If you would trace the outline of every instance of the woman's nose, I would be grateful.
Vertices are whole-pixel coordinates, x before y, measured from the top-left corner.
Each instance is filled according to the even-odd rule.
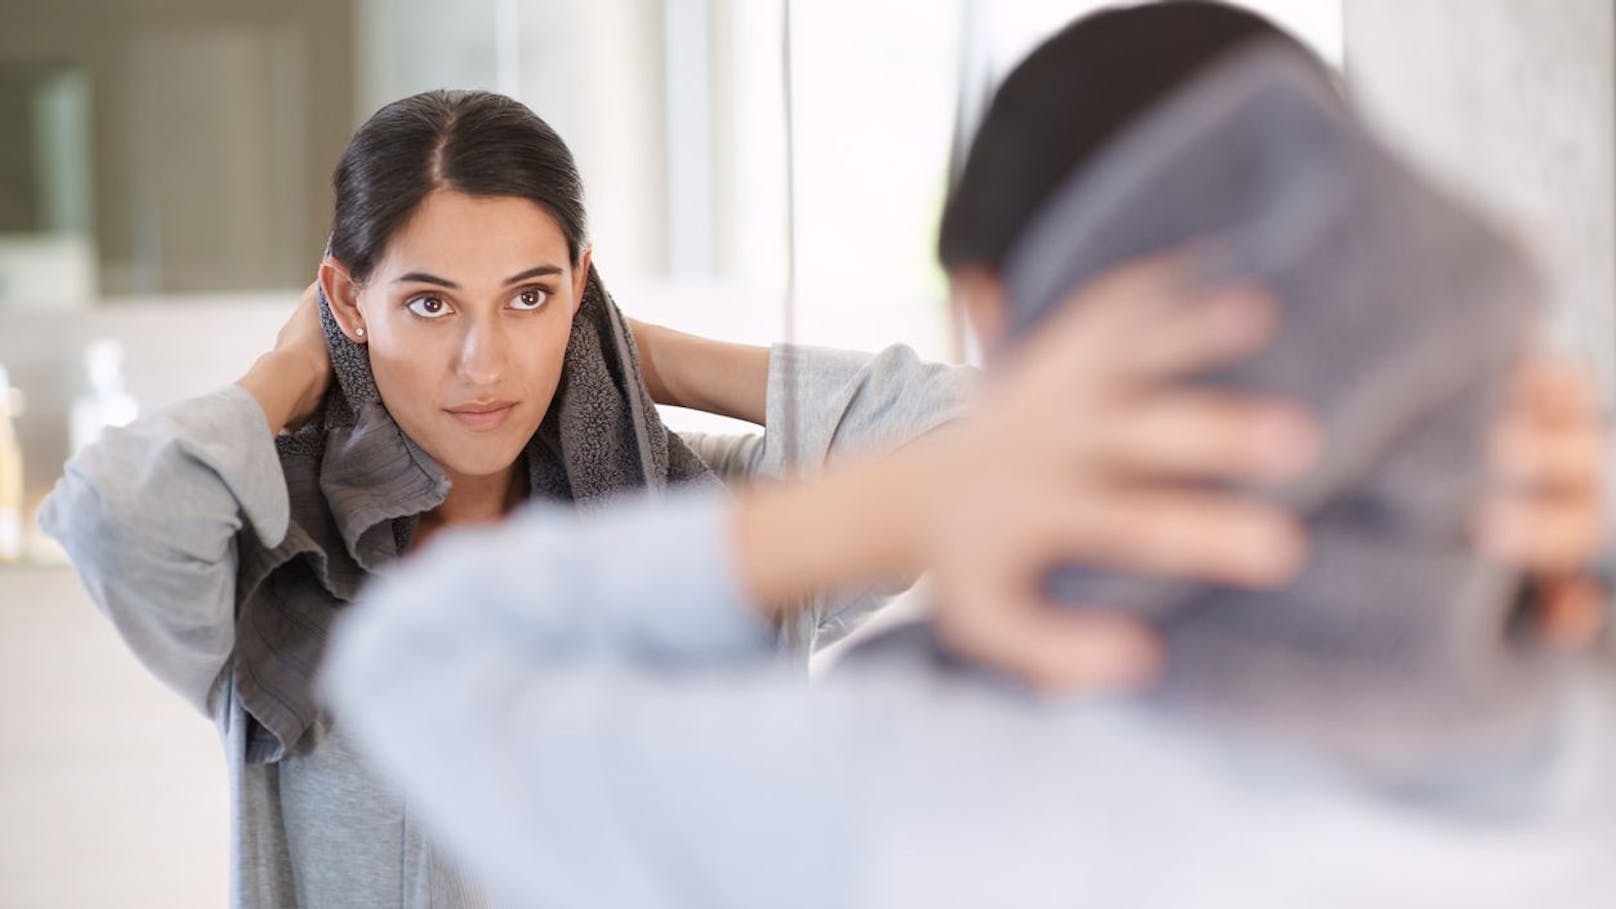
[[[476,386],[490,386],[496,384],[506,367],[509,350],[509,340],[503,320],[496,315],[470,319],[459,353],[457,373],[470,384]]]

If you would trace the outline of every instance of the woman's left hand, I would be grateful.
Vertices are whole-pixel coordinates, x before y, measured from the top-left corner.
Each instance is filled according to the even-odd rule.
[[[1608,437],[1600,416],[1594,381],[1586,371],[1563,359],[1539,354],[1521,367],[1511,384],[1505,406],[1491,437],[1489,452],[1492,488],[1481,514],[1481,543],[1492,555],[1522,568],[1533,580],[1541,598],[1537,605],[1542,628],[1552,641],[1571,647],[1583,645],[1597,633],[1604,620],[1604,593],[1584,573],[1605,549],[1609,532],[1604,505]]]

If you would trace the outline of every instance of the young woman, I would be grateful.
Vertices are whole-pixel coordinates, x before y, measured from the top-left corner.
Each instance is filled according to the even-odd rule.
[[[514,101],[487,93],[433,92],[389,104],[358,130],[337,168],[334,228],[320,276],[270,350],[235,385],[144,417],[75,457],[43,510],[41,525],[65,544],[90,593],[147,668],[217,723],[227,752],[233,793],[233,905],[250,907],[467,906],[480,902],[422,837],[408,805],[371,776],[310,690],[331,618],[369,578],[446,527],[492,521],[530,497],[585,503],[631,487],[715,483],[698,453],[729,474],[820,462],[845,446],[910,439],[948,418],[964,394],[965,372],[921,364],[904,349],[873,357],[800,349],[743,349],[643,326],[647,371],[660,397],[758,421],[773,420],[783,368],[792,368],[801,424],[786,452],[775,434],[742,442],[700,436],[695,454],[657,420],[627,328],[592,270],[578,173],[566,146],[535,114]],[[825,600],[778,630],[783,647],[802,655],[868,599]]]
[[[590,501],[627,487],[707,482],[705,468],[659,428],[623,325],[591,273],[576,169],[560,140],[524,107],[489,94],[432,93],[391,104],[359,130],[337,171],[337,207],[331,250],[319,282],[270,351],[234,386],[152,415],[106,438],[73,461],[41,520],[67,546],[89,590],[148,668],[218,723],[232,770],[236,904],[245,906],[476,905],[477,899],[423,838],[408,805],[364,769],[343,731],[309,694],[330,619],[365,580],[445,527],[492,521],[526,498]],[[701,458],[722,472],[818,463],[846,448],[899,444],[947,420],[963,397],[966,376],[893,350],[874,357],[789,348],[760,351],[718,345],[646,328],[645,377],[660,398],[774,423],[790,369],[798,419],[786,452],[776,432],[760,440],[692,439]],[[798,655],[844,627],[848,599],[792,611],[776,625],[777,642]],[[1097,663],[1131,673],[1129,656],[1149,651],[1134,633],[1120,628],[1112,635],[1085,635]],[[1218,418],[1189,408],[1134,443],[1171,442],[1174,432]],[[793,510],[762,511],[755,541],[793,536],[777,522]],[[847,496],[814,501],[820,520],[833,523]],[[780,579],[759,589],[805,596],[815,587]],[[1178,549],[1176,566],[1212,570]],[[1021,634],[1057,644],[1061,635]]]
[[[1123,267],[1042,316],[1018,341],[998,329],[1012,316],[998,288],[1004,256],[1067,175],[1094,168],[1092,151],[1167,99],[1180,122],[1228,117],[1204,145],[1156,130],[1125,139],[1177,150],[1150,171],[1264,172],[1261,192],[1237,180],[1236,245],[1283,249],[1277,280],[1301,289],[1278,387],[1304,392],[1324,352],[1357,360],[1348,383],[1385,393],[1383,343],[1343,343],[1319,307],[1364,306],[1384,331],[1441,337],[1420,321],[1426,294],[1443,303],[1440,329],[1507,335],[1483,315],[1498,302],[1467,258],[1429,257],[1409,236],[1431,226],[1476,244],[1464,221],[1417,217],[1442,206],[1413,180],[1386,181],[1384,166],[1341,169],[1346,191],[1375,201],[1366,209],[1310,198],[1325,225],[1298,239],[1279,232],[1299,198],[1283,189],[1295,156],[1337,161],[1315,69],[1288,62],[1286,90],[1178,96],[1222,59],[1284,36],[1250,12],[1202,1],[1110,9],[1074,23],[1017,66],[991,105],[942,229],[946,264],[982,280],[974,314],[993,358],[986,395],[958,425],[878,460],[843,464],[802,486],[787,483],[722,500],[704,493],[623,504],[583,517],[537,506],[504,527],[449,539],[347,616],[328,668],[330,689],[365,747],[500,897],[515,904],[613,907],[1608,906],[1616,813],[1606,769],[1616,762],[1616,700],[1607,673],[1579,690],[1536,661],[1530,672],[1504,674],[1505,652],[1538,651],[1530,613],[1509,630],[1449,575],[1470,497],[1421,496],[1452,477],[1479,473],[1478,412],[1446,398],[1381,448],[1406,486],[1356,474],[1332,489],[1359,511],[1308,511],[1334,590],[1306,576],[1284,598],[1189,598],[1167,622],[1166,699],[1029,697],[1011,678],[960,671],[962,664],[1010,671],[1038,688],[1079,691],[1092,684],[1140,679],[1152,652],[1089,613],[1049,608],[1046,572],[1062,560],[1262,586],[1284,579],[1302,561],[1284,520],[1225,492],[1224,480],[1272,479],[1307,463],[1295,419],[1180,378],[1240,357],[1275,327],[1251,297],[1200,301],[1184,289],[1198,281],[1157,264]],[[936,567],[935,611],[930,619],[946,648],[905,651],[901,646],[811,689],[763,658],[781,597],[811,584],[882,576],[921,563]],[[1580,392],[1537,382],[1553,405],[1529,407],[1566,456],[1525,459],[1548,494],[1499,505],[1522,524],[1495,539],[1499,555],[1585,556],[1599,512],[1587,493],[1601,448],[1589,422],[1560,421]],[[1099,216],[1127,204],[1194,223],[1207,214],[1181,182],[1086,195],[1084,218],[1126,237],[1151,219]],[[1376,429],[1324,414],[1337,456]],[[1533,721],[1520,725],[1512,686],[1553,688]],[[1211,689],[1223,711],[1183,711],[1172,693]],[[1387,232],[1388,212],[1411,215],[1382,246],[1360,243],[1359,229]],[[1344,263],[1369,277],[1380,300],[1334,278]],[[1364,761],[1394,730],[1420,745]],[[1465,261],[1465,283],[1429,280]],[[1373,558],[1335,559],[1369,538]]]

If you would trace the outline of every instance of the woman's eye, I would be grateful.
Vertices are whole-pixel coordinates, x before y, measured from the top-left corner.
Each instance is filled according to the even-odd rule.
[[[529,288],[521,291],[512,302],[513,308],[520,310],[535,310],[541,307],[548,300],[549,292],[541,288]]]
[[[427,296],[413,298],[406,303],[407,307],[413,314],[426,319],[438,319],[447,314],[451,311],[446,302],[437,297]]]

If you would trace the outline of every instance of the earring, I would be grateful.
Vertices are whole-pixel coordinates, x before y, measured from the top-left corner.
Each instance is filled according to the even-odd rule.
[[[355,333],[357,337],[364,338],[366,334],[365,328],[361,326],[355,329]]]

